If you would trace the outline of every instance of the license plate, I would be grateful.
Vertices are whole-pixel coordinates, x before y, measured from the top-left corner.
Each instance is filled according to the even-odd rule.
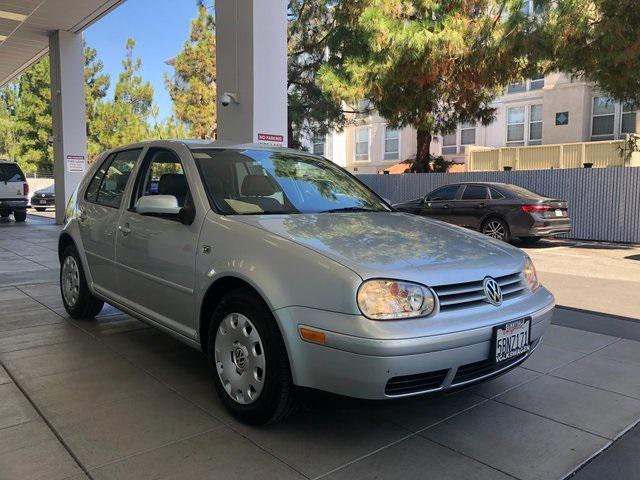
[[[521,319],[496,327],[494,331],[494,340],[495,362],[499,363],[524,354],[530,350],[530,319]]]
[[[560,209],[556,209],[555,212],[556,217],[562,217],[563,215],[563,211]]]
[[[39,204],[45,204],[46,206],[47,202],[46,200],[41,200],[40,199]]]

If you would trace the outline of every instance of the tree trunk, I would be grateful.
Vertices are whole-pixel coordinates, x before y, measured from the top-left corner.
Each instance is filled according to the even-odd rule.
[[[430,131],[418,129],[416,134],[417,136],[417,149],[416,158],[412,167],[412,170],[417,173],[424,173],[429,171],[430,159],[430,147],[432,140],[432,135]]]
[[[291,117],[292,116],[288,116],[287,133],[287,144],[288,148],[296,149],[300,149],[300,146],[297,138],[294,138],[293,121]]]

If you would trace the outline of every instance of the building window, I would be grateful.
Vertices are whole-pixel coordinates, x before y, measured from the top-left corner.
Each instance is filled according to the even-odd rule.
[[[525,126],[525,106],[510,108],[507,111],[507,146],[521,146],[525,144],[524,140],[525,138],[524,134]]]
[[[396,130],[385,128],[384,141],[384,160],[395,160],[399,159],[399,150],[400,134],[399,130]]]
[[[507,86],[507,90],[506,93],[508,94],[539,90],[543,88],[545,84],[545,76],[537,76],[535,77],[523,82],[513,83]]]
[[[592,140],[609,140],[614,139],[615,125],[615,103],[609,98],[605,96],[600,96],[593,99],[592,132]]]
[[[312,150],[313,154],[321,156],[325,156],[325,148],[326,136],[317,136],[313,138],[313,143]]]
[[[444,134],[442,138],[442,155],[453,154],[457,154],[457,149],[456,130],[452,133]]]
[[[475,124],[471,123],[463,123],[461,126],[461,143],[462,147],[461,148],[460,153],[464,153],[464,145],[474,145],[476,142],[476,128]]]
[[[542,145],[542,104],[536,105],[530,105],[529,130],[529,145]]]
[[[529,82],[529,90],[539,90],[543,88],[545,84],[545,80],[544,76],[540,76],[538,77],[532,78]]]
[[[634,103],[630,102],[626,102],[622,105],[621,124],[621,134],[636,133],[636,107]]]
[[[355,146],[355,161],[369,161],[369,127],[360,127],[356,129]]]

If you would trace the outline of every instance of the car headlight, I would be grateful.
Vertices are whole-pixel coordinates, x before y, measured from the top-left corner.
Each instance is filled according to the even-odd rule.
[[[531,292],[536,291],[540,287],[540,283],[538,279],[536,270],[534,265],[531,259],[527,256],[525,263],[523,273],[525,279],[528,287]]]
[[[360,287],[357,293],[357,302],[360,309],[367,318],[379,320],[407,319],[429,315],[435,309],[435,299],[433,293],[426,287],[422,285],[404,281],[381,279],[365,281]]]

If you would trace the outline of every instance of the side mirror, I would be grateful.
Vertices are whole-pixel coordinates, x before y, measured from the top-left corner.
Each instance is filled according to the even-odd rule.
[[[151,195],[149,196],[144,196],[139,199],[136,204],[136,212],[142,215],[169,215],[178,216],[182,208],[178,205],[178,201],[176,197],[172,195]]]

